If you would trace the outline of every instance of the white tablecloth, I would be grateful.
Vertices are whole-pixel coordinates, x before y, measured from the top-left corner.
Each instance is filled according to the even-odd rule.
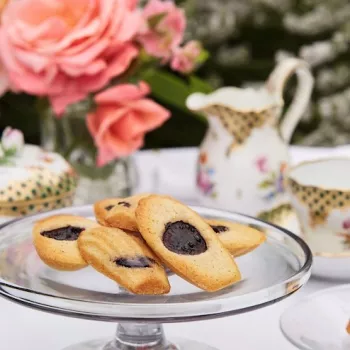
[[[302,290],[281,302],[269,307],[245,314],[216,320],[179,324],[165,325],[167,335],[178,335],[208,343],[222,350],[290,350],[295,349],[282,335],[279,328],[279,318],[283,311],[290,305],[305,295],[341,283],[317,280],[312,278]],[[0,350],[59,350],[71,344],[92,338],[111,337],[115,330],[115,325],[106,323],[73,319],[49,314],[22,307],[4,299],[0,298]],[[174,195],[189,203],[196,203],[194,188],[196,149],[183,149],[179,150],[150,151],[141,152],[134,157],[139,170],[139,178],[138,191],[149,191]],[[350,155],[350,146],[336,149],[316,149],[292,148],[291,153],[293,163],[317,157],[327,157],[335,154]]]

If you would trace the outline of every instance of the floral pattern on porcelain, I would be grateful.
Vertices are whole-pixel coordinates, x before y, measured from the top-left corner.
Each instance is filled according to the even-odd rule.
[[[343,221],[343,228],[346,230],[350,230],[350,218],[349,218]]]
[[[344,249],[349,250],[350,250],[350,233],[341,233],[337,235],[342,238],[343,238],[343,241]]]
[[[263,195],[264,200],[270,201],[276,198],[276,197],[285,193],[285,188],[284,184],[285,172],[287,168],[287,164],[283,161],[280,165],[280,168],[278,172],[272,171],[268,173],[268,177],[263,180],[263,181],[259,183],[258,188],[264,190],[269,190],[269,192]],[[262,163],[257,161],[258,168],[260,172],[264,173],[268,172],[267,161],[267,157],[261,157],[265,161]]]
[[[208,155],[204,152],[203,152],[199,155],[199,159],[197,173],[197,185],[200,191],[206,196],[214,197],[217,195],[214,191],[215,187],[215,183],[213,182],[212,177],[214,175],[215,171],[213,167],[208,166],[207,162],[208,160]]]
[[[338,236],[343,238],[344,240],[343,242],[345,249],[350,250],[350,219],[348,218],[344,220],[342,226],[343,228],[346,232],[339,233]]]
[[[261,156],[256,159],[255,164],[258,169],[260,173],[267,173],[268,171],[268,160],[266,156]]]

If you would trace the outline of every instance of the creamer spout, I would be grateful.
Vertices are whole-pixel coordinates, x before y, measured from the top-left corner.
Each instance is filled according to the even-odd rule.
[[[193,93],[187,98],[186,103],[187,108],[192,111],[200,111],[205,108],[205,107],[207,103],[207,95],[206,95],[202,93]]]

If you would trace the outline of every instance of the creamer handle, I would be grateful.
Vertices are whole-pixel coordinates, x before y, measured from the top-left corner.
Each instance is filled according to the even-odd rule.
[[[266,87],[270,94],[275,95],[277,99],[283,100],[283,91],[286,83],[291,76],[296,73],[298,81],[297,88],[294,98],[285,115],[280,125],[281,134],[285,142],[289,143],[296,127],[307,107],[311,97],[314,81],[312,74],[306,62],[296,58],[287,58],[279,63],[267,80]]]

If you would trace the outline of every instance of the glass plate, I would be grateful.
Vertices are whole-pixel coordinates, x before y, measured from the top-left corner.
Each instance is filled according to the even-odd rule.
[[[164,296],[146,296],[132,295],[119,288],[117,284],[90,268],[74,272],[62,272],[54,270],[42,263],[37,254],[32,243],[32,227],[37,220],[51,215],[70,214],[93,218],[93,208],[89,206],[62,209],[47,213],[27,217],[4,225],[0,230],[0,294],[20,304],[46,311],[73,317],[115,322],[119,321],[138,322],[177,322],[219,317],[241,313],[262,307],[281,299],[298,290],[309,279],[312,257],[309,248],[300,238],[285,230],[249,217],[217,210],[198,207],[191,207],[203,217],[227,220],[252,225],[268,233],[267,241],[253,252],[237,259],[242,275],[242,281],[216,293],[204,292],[175,275],[170,275],[171,292]]]
[[[309,296],[303,299],[291,307],[282,315],[280,324],[282,331],[288,340],[300,349],[307,350],[350,350],[350,334],[347,333],[346,328],[350,320],[350,285],[345,285],[327,289]]]

